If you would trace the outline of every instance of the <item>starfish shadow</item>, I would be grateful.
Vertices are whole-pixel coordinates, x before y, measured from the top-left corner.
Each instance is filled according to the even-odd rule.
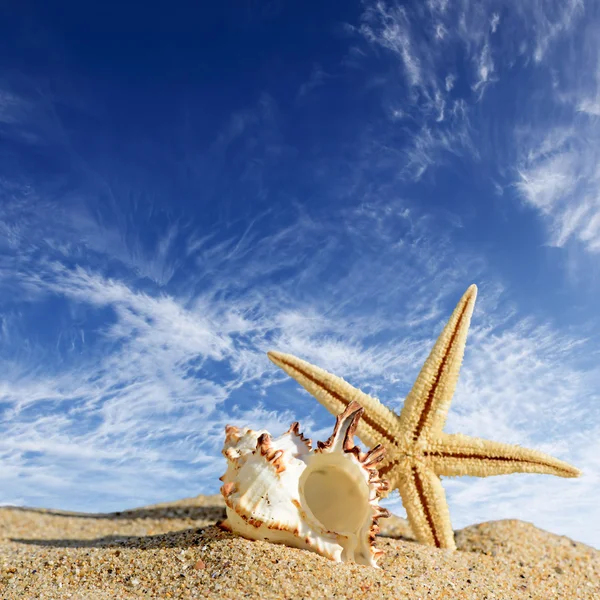
[[[410,535],[396,534],[391,534],[381,533],[376,536],[379,538],[383,538],[387,539],[396,540],[412,543],[418,543],[415,537]]]

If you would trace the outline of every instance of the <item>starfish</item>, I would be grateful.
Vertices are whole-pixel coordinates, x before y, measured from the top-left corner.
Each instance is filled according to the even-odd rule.
[[[477,292],[476,285],[471,285],[458,303],[420,372],[398,415],[381,403],[333,374],[291,355],[273,351],[268,353],[269,358],[299,383],[333,414],[337,415],[353,401],[357,401],[365,410],[356,432],[362,442],[371,447],[381,444],[386,450],[385,457],[378,467],[380,475],[387,478],[391,489],[398,489],[413,532],[420,542],[441,548],[456,549],[446,497],[439,477],[468,475],[481,477],[519,472],[551,474],[564,477],[577,477],[581,472],[567,463],[535,450],[460,434],[447,434],[442,431],[457,382]]]

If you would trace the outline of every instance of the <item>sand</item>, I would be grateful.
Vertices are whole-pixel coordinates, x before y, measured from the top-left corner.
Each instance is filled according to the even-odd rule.
[[[221,496],[201,496],[181,501],[110,514],[83,514],[28,508],[0,508],[0,600],[63,599],[89,600],[148,598],[246,598],[277,599],[325,598],[496,599],[600,599],[600,551],[580,543],[541,530],[530,524],[514,520],[483,523],[456,532],[457,553],[416,544],[405,520],[395,517],[381,521],[383,534],[377,544],[386,551],[378,569],[352,564],[338,564],[311,552],[263,542],[251,542],[221,530],[214,524],[225,515]]]

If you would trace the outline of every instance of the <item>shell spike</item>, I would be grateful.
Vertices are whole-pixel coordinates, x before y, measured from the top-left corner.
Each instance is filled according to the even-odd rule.
[[[329,439],[325,442],[318,442],[318,449],[322,452],[349,452],[355,447],[353,439],[355,433],[360,419],[364,411],[361,405],[357,401],[352,401],[343,412],[336,417],[336,422],[333,433]]]
[[[271,464],[275,467],[276,473],[282,473],[285,469],[285,465],[281,459],[284,453],[283,450],[274,448],[271,441],[271,436],[267,433],[263,433],[258,438],[256,448],[257,452],[266,458],[267,462]]]
[[[268,433],[264,433],[259,436],[257,440],[256,449],[260,451],[263,456],[268,452],[271,447],[271,437]]]
[[[221,491],[222,495],[226,498],[234,492],[236,491],[235,483],[231,482],[227,482],[221,487]]]
[[[298,423],[297,421],[292,423],[290,427],[286,433],[292,435],[296,436],[300,441],[306,445],[308,449],[311,449],[312,443],[310,439],[305,437],[300,431],[299,421]]]
[[[231,425],[226,425],[225,429],[226,437],[226,441],[230,441],[234,440],[239,439],[240,435],[240,430],[238,427]]]
[[[287,433],[292,433],[298,436],[299,436],[303,435],[299,432],[299,423],[300,422],[296,421],[291,424],[289,429],[288,429]]]
[[[368,452],[364,456],[363,464],[368,467],[372,467],[377,464],[384,460],[386,452],[384,447],[380,444],[378,444]]]

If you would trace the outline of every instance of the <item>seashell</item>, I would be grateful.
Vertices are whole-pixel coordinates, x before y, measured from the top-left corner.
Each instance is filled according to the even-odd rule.
[[[353,442],[353,436],[364,409],[356,402],[352,402],[337,418],[332,436],[325,442],[318,442],[317,449],[312,450],[311,441],[300,434],[298,422],[293,423],[288,431],[275,440],[266,432],[227,426],[223,453],[228,463],[227,471],[221,478],[224,484],[221,488],[227,507],[227,517],[221,526],[246,538],[281,543],[298,548],[311,550],[336,561],[349,561],[374,566],[382,551],[375,548],[374,539],[379,530],[377,519],[389,516],[389,512],[378,505],[381,494],[388,490],[388,483],[380,478],[376,466],[384,457],[384,448],[377,446],[365,454]]]

